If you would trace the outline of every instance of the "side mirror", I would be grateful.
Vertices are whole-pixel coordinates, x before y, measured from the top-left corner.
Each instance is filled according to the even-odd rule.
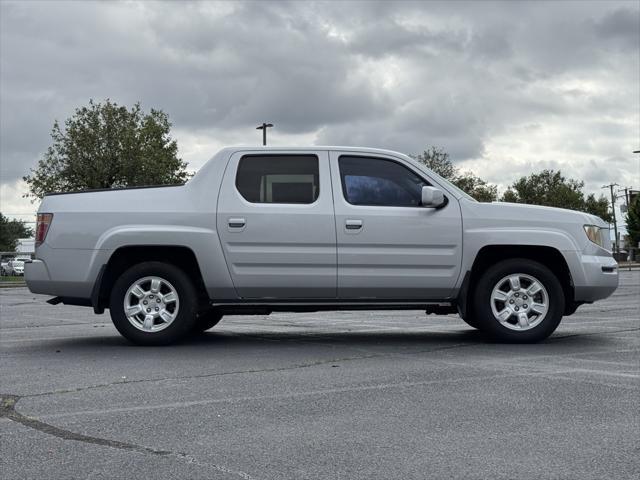
[[[445,201],[444,193],[437,188],[429,186],[423,186],[421,193],[421,201],[423,207],[434,208],[438,208],[444,205]]]

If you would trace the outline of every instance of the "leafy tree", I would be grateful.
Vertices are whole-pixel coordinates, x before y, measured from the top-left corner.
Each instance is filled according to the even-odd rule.
[[[448,154],[438,147],[431,146],[421,154],[412,157],[422,163],[437,174],[450,181],[459,188],[477,200],[483,202],[489,202],[497,200],[497,186],[489,184],[471,172],[460,172],[451,161]]]
[[[503,195],[500,201],[558,207],[587,212],[598,216],[609,222],[613,219],[608,209],[608,200],[603,196],[597,198],[592,193],[585,198],[583,191],[584,182],[565,178],[560,171],[544,170],[539,173],[532,174],[527,177],[520,177]]]
[[[30,175],[23,177],[30,189],[25,197],[41,198],[48,192],[165,184],[180,183],[187,180],[186,163],[177,157],[177,142],[171,138],[169,117],[160,110],[151,109],[150,113],[144,113],[137,102],[130,110],[107,99],[104,103],[96,103],[91,99],[88,106],[76,109],[75,114],[65,121],[64,130],[56,120],[51,133],[53,142]]]
[[[638,246],[638,242],[640,242],[640,195],[636,195],[634,199],[630,204],[625,218],[627,231],[629,236],[631,246],[636,247]]]
[[[602,195],[597,198],[594,194],[590,194],[585,198],[584,211],[597,216],[610,223],[613,221],[613,217],[610,211],[609,201],[606,197]]]
[[[33,236],[33,230],[26,226],[25,222],[20,220],[10,220],[0,212],[0,251],[7,252],[14,252],[18,243],[18,239],[23,238],[28,238]]]
[[[464,191],[477,200],[481,202],[491,202],[497,200],[497,186],[495,185],[489,184],[469,171],[464,173],[460,174],[453,179],[453,183],[459,188]]]
[[[413,156],[413,158],[423,164],[428,168],[444,178],[451,181],[457,176],[457,169],[453,164],[449,157],[449,154],[445,152],[440,148],[432,146],[421,154]]]

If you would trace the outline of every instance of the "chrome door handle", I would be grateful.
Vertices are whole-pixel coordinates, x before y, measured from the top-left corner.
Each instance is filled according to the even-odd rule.
[[[243,218],[229,218],[228,221],[228,226],[231,228],[241,228],[245,226],[246,222],[247,221]]]
[[[346,220],[345,225],[346,229],[351,230],[356,230],[362,228],[363,222],[362,224],[362,220],[361,220],[350,219]]]

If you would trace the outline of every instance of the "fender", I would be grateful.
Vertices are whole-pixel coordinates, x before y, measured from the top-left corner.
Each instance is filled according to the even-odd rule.
[[[502,245],[507,246],[524,246],[538,247],[542,245],[556,249],[564,258],[570,268],[574,262],[574,257],[580,248],[569,235],[559,230],[539,228],[535,229],[520,227],[511,228],[503,227],[485,228],[469,229],[464,231],[464,244],[462,263],[462,272],[471,271],[474,262],[480,250],[484,247],[491,246],[498,247]],[[457,288],[461,288],[464,275],[460,275]]]
[[[223,254],[218,234],[215,230],[197,227],[169,225],[123,225],[106,230],[100,237],[96,245],[96,252],[90,269],[94,274],[93,278],[97,278],[99,269],[107,263],[113,252],[122,247],[139,246],[179,246],[188,248],[194,253],[208,293],[211,298],[235,298],[235,290]]]

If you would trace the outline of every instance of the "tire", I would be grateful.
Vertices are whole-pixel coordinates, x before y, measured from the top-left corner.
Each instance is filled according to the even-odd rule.
[[[212,328],[218,324],[222,320],[223,315],[216,310],[212,309],[208,309],[199,313],[193,328],[193,333],[201,333],[206,331]]]
[[[117,330],[130,341],[139,345],[166,345],[178,342],[187,336],[192,330],[195,323],[198,304],[198,297],[194,286],[187,275],[179,268],[170,264],[152,261],[138,264],[125,271],[116,281],[111,291],[109,307],[112,320]],[[125,310],[125,301],[133,313],[138,306],[139,313],[128,315]]]
[[[474,317],[470,312],[467,312],[466,316],[464,317],[461,316],[462,319],[466,324],[475,329],[480,329],[480,328],[477,321]]]
[[[515,258],[502,261],[489,268],[478,280],[473,295],[473,317],[477,322],[478,328],[494,340],[507,343],[533,343],[545,339],[555,331],[561,320],[565,309],[565,296],[560,282],[550,269],[536,261],[520,258]],[[517,282],[512,280],[517,277]]]

